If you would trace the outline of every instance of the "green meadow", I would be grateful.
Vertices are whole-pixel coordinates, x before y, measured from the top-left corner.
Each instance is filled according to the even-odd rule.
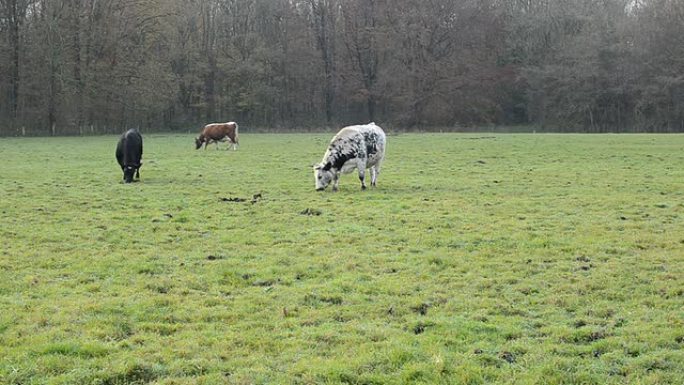
[[[311,164],[320,161],[332,134],[241,134],[239,151],[195,150],[192,135],[144,135],[144,147],[140,183],[124,184],[114,153],[118,137],[0,138],[0,384],[680,384],[684,383],[684,135],[418,134],[388,135],[387,155],[376,188],[362,191],[356,173],[342,176],[339,192],[315,192]]]

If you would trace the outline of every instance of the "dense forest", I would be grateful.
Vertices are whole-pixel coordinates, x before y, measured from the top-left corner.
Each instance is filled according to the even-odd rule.
[[[235,120],[243,127],[276,130],[303,130],[372,121],[397,129],[468,129],[493,126],[524,127],[550,131],[619,132],[684,132],[684,0],[0,0],[0,135],[43,135],[111,133],[134,127],[150,131],[195,131],[205,122]]]

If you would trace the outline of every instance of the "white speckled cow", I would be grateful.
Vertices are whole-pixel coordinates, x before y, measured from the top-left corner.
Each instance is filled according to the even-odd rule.
[[[365,178],[365,168],[371,168],[371,186],[376,186],[376,182],[384,156],[386,144],[386,135],[380,127],[371,122],[365,125],[348,126],[340,130],[331,141],[321,163],[314,166],[315,186],[317,191],[322,191],[333,181],[333,192],[338,190],[339,177],[341,173],[349,173],[357,168],[362,189],[366,189]]]

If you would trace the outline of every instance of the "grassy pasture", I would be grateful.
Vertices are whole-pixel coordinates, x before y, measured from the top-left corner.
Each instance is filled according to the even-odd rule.
[[[147,135],[140,183],[125,185],[114,157],[115,137],[0,139],[0,384],[495,384],[684,384],[684,135],[551,135],[405,134],[388,136],[388,154],[376,189],[362,192],[355,174],[343,176],[339,192],[315,193],[310,164],[319,161],[332,134],[243,134],[239,151],[194,150],[191,135]]]

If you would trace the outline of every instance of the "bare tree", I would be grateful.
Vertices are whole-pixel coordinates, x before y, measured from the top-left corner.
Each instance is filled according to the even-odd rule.
[[[193,130],[206,121],[236,119],[254,127],[297,128],[377,120],[399,127],[418,128],[521,124],[561,131],[684,131],[684,6],[681,0],[193,0],[0,0],[0,72],[0,123],[0,134],[77,134],[118,131],[129,126],[158,130]]]
[[[331,124],[333,117],[333,100],[336,89],[335,85],[336,75],[336,64],[335,60],[336,52],[336,30],[338,3],[336,0],[308,0],[308,5],[310,8],[310,21],[316,39],[317,47],[320,51],[321,58],[325,82],[324,84],[325,112],[326,123]]]
[[[33,1],[31,0],[0,0],[0,16],[7,31],[7,35],[9,44],[10,56],[9,86],[10,90],[8,103],[9,107],[9,117],[11,122],[16,122],[18,115],[18,104],[21,85],[20,72],[22,64],[21,57],[21,40],[20,35],[22,26],[26,18],[27,9]]]
[[[352,80],[360,81],[361,87],[354,92],[357,96],[365,100],[368,120],[375,120],[377,99],[376,85],[378,80],[379,67],[379,53],[378,40],[380,32],[379,12],[380,0],[350,0],[341,3],[343,26],[342,38],[346,48],[347,55],[350,61],[349,74],[357,78]]]

